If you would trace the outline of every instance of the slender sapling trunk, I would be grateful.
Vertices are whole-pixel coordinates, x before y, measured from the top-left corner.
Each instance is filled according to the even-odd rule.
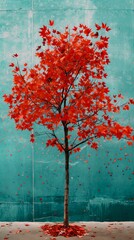
[[[68,131],[67,126],[64,126],[65,143],[65,182],[64,197],[64,226],[67,227],[69,226],[69,155],[68,140],[67,135],[68,137]]]

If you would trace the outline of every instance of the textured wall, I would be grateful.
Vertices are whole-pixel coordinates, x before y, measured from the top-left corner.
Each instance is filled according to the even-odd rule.
[[[110,43],[109,52],[111,60],[111,64],[107,68],[109,75],[108,79],[111,90],[116,93],[121,90],[126,97],[133,97],[134,93],[134,11],[134,0],[128,0],[61,0],[0,0],[0,220],[17,221],[29,220],[40,221],[57,221],[62,220],[63,210],[64,165],[64,156],[60,154],[54,149],[46,149],[44,135],[39,135],[33,148],[29,141],[29,132],[16,131],[14,123],[7,116],[7,106],[3,102],[2,95],[10,91],[12,83],[12,76],[8,66],[12,59],[11,55],[17,52],[20,56],[20,64],[26,61],[32,66],[34,59],[34,50],[41,40],[38,36],[38,31],[41,26],[47,24],[49,19],[54,19],[56,27],[61,29],[66,25],[72,26],[81,23],[85,23],[92,27],[94,23],[106,22],[112,29],[110,33]],[[125,141],[118,142],[116,141],[108,142],[100,141],[100,149],[96,152],[83,145],[81,152],[71,157],[70,166],[70,182],[71,186],[70,193],[70,216],[71,220],[98,220],[102,221],[123,220],[134,220],[134,147],[127,147]],[[123,113],[120,117],[120,121],[134,126],[133,113],[134,108],[129,112]],[[35,132],[41,133],[44,129],[40,129],[35,126]]]

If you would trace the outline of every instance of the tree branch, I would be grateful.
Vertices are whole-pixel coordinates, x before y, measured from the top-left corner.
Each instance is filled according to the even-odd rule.
[[[52,137],[53,135],[56,139],[58,143],[62,148],[65,152],[65,148],[64,148],[62,143],[61,143],[56,135],[54,130],[52,130],[53,134],[52,132]]]
[[[68,150],[71,151],[75,148],[84,143],[91,139],[93,139],[97,137],[96,136],[90,137],[89,137],[80,142]]]

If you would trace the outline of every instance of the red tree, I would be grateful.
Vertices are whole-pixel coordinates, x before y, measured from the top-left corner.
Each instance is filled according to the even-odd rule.
[[[91,148],[98,149],[98,144],[97,139],[104,138],[109,140],[114,137],[119,140],[123,138],[127,139],[128,145],[132,145],[134,140],[133,129],[131,126],[125,126],[121,124],[113,119],[113,113],[120,113],[121,110],[129,110],[130,104],[134,104],[134,99],[129,99],[128,102],[119,106],[119,101],[124,98],[121,93],[111,96],[110,91],[106,83],[107,74],[104,67],[110,62],[107,50],[109,37],[105,35],[110,29],[106,24],[102,23],[101,25],[95,24],[95,33],[86,25],[80,24],[77,28],[75,25],[71,31],[67,26],[63,32],[59,32],[52,27],[54,23],[51,19],[49,23],[50,27],[44,26],[40,29],[40,35],[43,40],[42,46],[38,46],[36,50],[36,55],[39,59],[39,63],[29,70],[25,62],[24,69],[21,70],[18,64],[11,63],[10,66],[13,67],[13,81],[14,85],[12,89],[12,93],[8,95],[4,95],[5,102],[9,104],[9,116],[14,119],[17,129],[32,131],[35,122],[46,127],[49,138],[46,143],[46,146],[56,147],[60,152],[64,152],[65,158],[65,182],[64,205],[64,226],[69,227],[68,209],[69,187],[69,156],[74,152],[80,151],[80,144],[87,143]],[[62,128],[64,135],[63,141],[58,137],[57,132],[58,127]],[[31,142],[34,142],[34,134],[31,134]],[[15,53],[14,58],[19,57]]]

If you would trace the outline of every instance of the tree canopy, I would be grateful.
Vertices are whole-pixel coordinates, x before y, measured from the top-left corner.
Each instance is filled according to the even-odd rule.
[[[127,103],[120,105],[120,101],[124,98],[121,93],[112,96],[107,85],[107,74],[104,67],[110,63],[108,52],[108,44],[109,38],[106,33],[111,30],[106,24],[102,23],[101,25],[95,24],[95,31],[83,24],[79,24],[79,26],[75,26],[71,30],[67,25],[63,32],[53,29],[54,21],[50,20],[49,27],[43,26],[39,32],[42,39],[42,46],[38,46],[36,50],[36,56],[39,60],[37,64],[30,70],[26,62],[22,71],[17,60],[17,64],[11,63],[10,65],[13,69],[13,81],[14,85],[12,89],[12,93],[8,95],[4,95],[5,102],[9,104],[9,116],[14,119],[17,129],[26,130],[32,130],[35,122],[46,127],[51,132],[51,136],[47,141],[47,146],[56,146],[59,151],[65,151],[65,141],[58,138],[56,134],[56,130],[60,125],[67,128],[66,138],[68,139],[68,148],[69,152],[80,150],[79,145],[85,142],[93,148],[97,150],[98,146],[96,139],[103,137],[109,140],[115,137],[119,140],[126,137],[128,145],[132,145],[134,138],[133,129],[130,125],[125,126],[113,119],[113,113],[120,113],[121,110],[129,110],[130,104],[134,104],[134,98],[129,99]],[[31,141],[34,142],[34,134],[31,134]],[[13,57],[18,59],[18,54],[14,54]]]

